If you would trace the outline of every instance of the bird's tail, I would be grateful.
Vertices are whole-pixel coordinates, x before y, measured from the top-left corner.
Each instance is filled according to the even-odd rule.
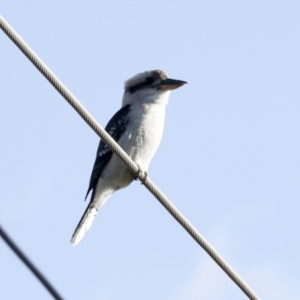
[[[98,210],[91,202],[88,206],[74,232],[71,241],[72,245],[75,246],[79,243],[91,226],[98,212]]]

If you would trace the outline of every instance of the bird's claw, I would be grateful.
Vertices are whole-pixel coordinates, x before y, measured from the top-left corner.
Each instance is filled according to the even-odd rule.
[[[142,184],[144,184],[148,174],[147,173],[147,172],[141,169],[139,165],[138,164],[138,168],[139,168],[135,175],[134,174],[134,179],[137,180],[139,179],[140,180]]]

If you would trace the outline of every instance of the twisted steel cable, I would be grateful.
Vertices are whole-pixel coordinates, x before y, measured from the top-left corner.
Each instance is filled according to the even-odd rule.
[[[251,300],[259,300],[259,298],[252,290],[229,265],[207,241],[179,211],[171,202],[156,186],[145,174],[139,167],[125,152],[96,121],[75,97],[52,72],[4,19],[0,14],[0,27],[15,44],[39,70],[55,88],[68,102],[107,145],[123,162],[129,169],[145,186],[194,239],[211,257]]]

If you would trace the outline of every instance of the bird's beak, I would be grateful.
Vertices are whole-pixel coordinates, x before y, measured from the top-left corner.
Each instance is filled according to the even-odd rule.
[[[165,90],[165,91],[169,90],[173,90],[178,88],[184,85],[185,84],[187,84],[187,82],[179,80],[177,80],[168,78],[164,80],[159,84],[159,89],[161,90]]]

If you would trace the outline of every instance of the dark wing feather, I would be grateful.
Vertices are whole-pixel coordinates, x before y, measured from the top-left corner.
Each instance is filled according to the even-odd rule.
[[[108,163],[111,158],[113,153],[107,145],[101,140],[100,140],[93,169],[91,176],[88,190],[85,198],[85,200],[92,189],[94,194],[95,189],[99,179],[104,169]],[[117,143],[118,141],[126,129],[128,124],[128,114],[130,110],[130,105],[126,105],[119,110],[110,120],[105,128],[105,129]],[[91,201],[93,197],[92,194]]]

